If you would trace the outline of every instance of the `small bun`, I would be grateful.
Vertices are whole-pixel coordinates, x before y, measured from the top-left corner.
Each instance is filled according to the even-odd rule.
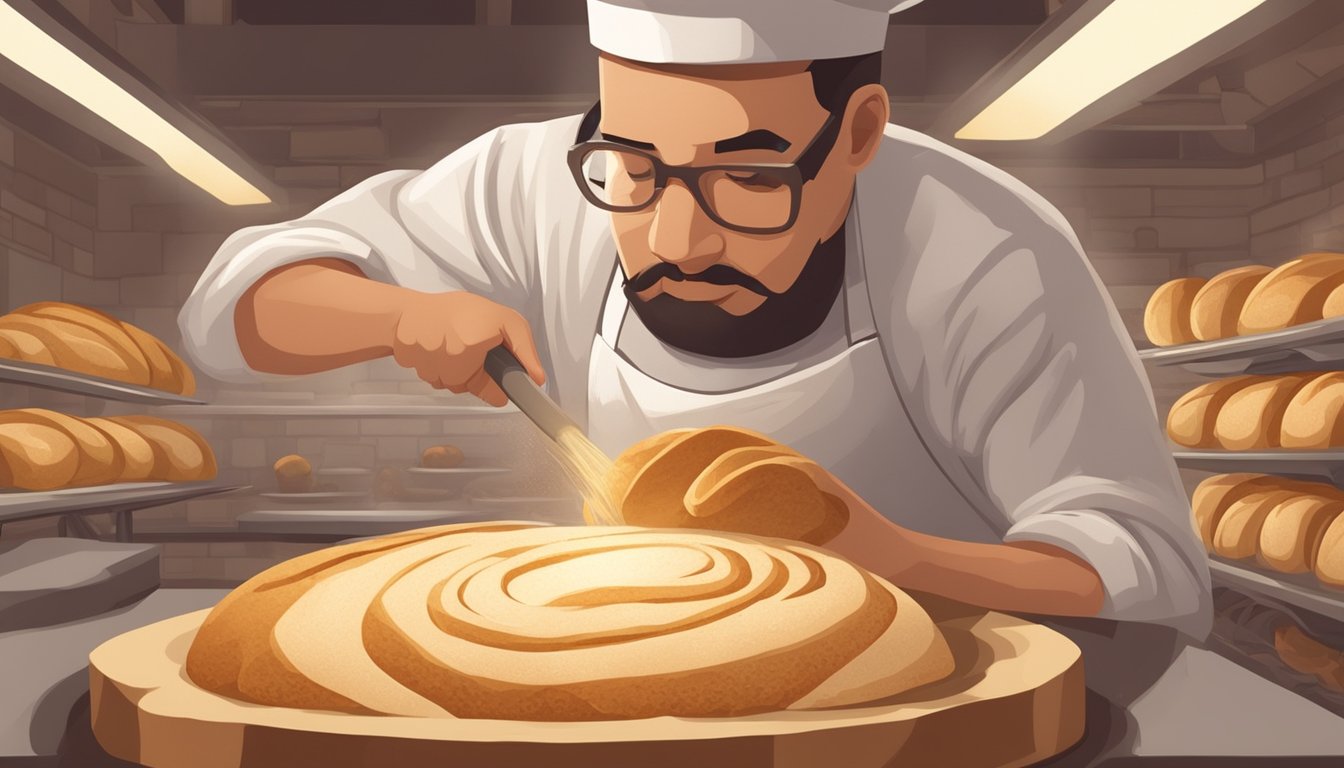
[[[277,460],[273,467],[281,492],[294,493],[312,492],[314,485],[314,478],[311,464],[307,459],[299,455],[286,455]]]

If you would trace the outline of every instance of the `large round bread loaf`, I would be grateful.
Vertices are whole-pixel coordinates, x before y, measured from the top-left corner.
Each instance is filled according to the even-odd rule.
[[[1206,282],[1203,278],[1188,277],[1175,279],[1158,287],[1146,305],[1144,317],[1145,333],[1151,342],[1160,347],[1195,342],[1196,338],[1191,326],[1191,309],[1196,295]]]
[[[1331,372],[1317,375],[1295,393],[1285,409],[1280,432],[1280,445],[1285,448],[1302,449],[1323,449],[1344,444],[1344,372]]]
[[[1238,332],[1244,335],[1272,331],[1323,318],[1324,303],[1332,291],[1344,284],[1344,254],[1326,253],[1312,253],[1283,264],[1261,279],[1247,298],[1238,321]]]
[[[1250,265],[1225,271],[1210,279],[1194,296],[1191,308],[1191,328],[1194,336],[1201,341],[1206,341],[1237,336],[1239,315],[1248,297],[1257,284],[1272,270],[1268,266]]]
[[[69,484],[79,467],[80,455],[73,439],[64,431],[52,426],[25,421],[0,423],[0,488],[15,488],[37,491],[57,489]]]
[[[1279,447],[1282,421],[1288,405],[1293,397],[1313,376],[1308,374],[1289,374],[1262,379],[1241,387],[1227,397],[1214,418],[1214,439],[1220,447],[1229,450],[1252,450]]]
[[[1218,445],[1214,429],[1219,412],[1225,402],[1241,388],[1265,380],[1262,376],[1237,376],[1210,382],[1199,386],[1179,398],[1169,411],[1166,426],[1169,437],[1179,445],[1190,448],[1212,448]]]
[[[503,523],[449,526],[335,546],[282,563],[247,581],[222,600],[204,620],[188,651],[184,672],[200,688],[259,705],[371,714],[543,721],[612,720],[658,717],[728,717],[782,710],[845,706],[879,699],[946,677],[953,669],[951,651],[928,615],[903,592],[826,551],[793,542],[718,533],[621,527],[556,527]]]
[[[78,454],[78,462],[75,473],[66,484],[70,486],[98,485],[117,482],[122,472],[124,461],[119,448],[106,434],[82,419],[46,409],[32,408],[0,411],[0,423],[29,423],[45,425],[62,431],[74,441]]]
[[[1260,532],[1257,558],[1259,562],[1275,570],[1286,573],[1308,573],[1312,571],[1321,542],[1330,523],[1344,511],[1344,499],[1336,490],[1323,488],[1324,493],[1303,493],[1279,503],[1266,516]]]
[[[200,481],[214,478],[217,473],[216,460],[208,443],[195,431],[177,422],[148,415],[114,417],[110,420],[135,431],[148,440],[154,451],[154,466],[150,479],[174,482]]]

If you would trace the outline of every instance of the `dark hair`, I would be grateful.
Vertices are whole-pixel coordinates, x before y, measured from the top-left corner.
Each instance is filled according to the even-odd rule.
[[[814,95],[822,107],[835,114],[842,114],[855,91],[864,85],[881,82],[882,66],[882,52],[878,51],[873,53],[841,58],[819,59],[812,61],[806,70],[812,74]]]

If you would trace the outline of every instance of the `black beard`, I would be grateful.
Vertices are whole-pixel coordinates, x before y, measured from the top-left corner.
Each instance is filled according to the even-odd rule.
[[[771,292],[752,277],[725,265],[715,265],[698,274],[686,275],[673,264],[662,262],[626,280],[622,288],[633,311],[655,337],[672,347],[698,355],[725,358],[744,358],[773,352],[801,341],[817,330],[830,312],[843,285],[845,258],[843,226],[832,237],[816,246],[793,285],[781,293]],[[766,297],[759,307],[744,316],[736,316],[709,302],[684,300],[662,293],[646,301],[638,297],[638,291],[646,289],[663,278],[679,281],[697,281],[723,285],[740,285]]]

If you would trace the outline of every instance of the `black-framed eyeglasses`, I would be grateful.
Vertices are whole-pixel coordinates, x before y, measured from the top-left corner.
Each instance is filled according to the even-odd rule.
[[[681,180],[710,219],[728,229],[751,234],[774,234],[790,229],[798,217],[804,183],[815,178],[839,135],[840,117],[830,112],[820,128],[792,163],[731,164],[699,166],[669,166],[652,153],[614,142],[599,140],[580,141],[569,150],[568,163],[574,178],[587,200],[603,210],[625,213],[643,210],[654,204],[671,179]],[[585,135],[591,135],[600,118],[600,103],[584,118]]]

